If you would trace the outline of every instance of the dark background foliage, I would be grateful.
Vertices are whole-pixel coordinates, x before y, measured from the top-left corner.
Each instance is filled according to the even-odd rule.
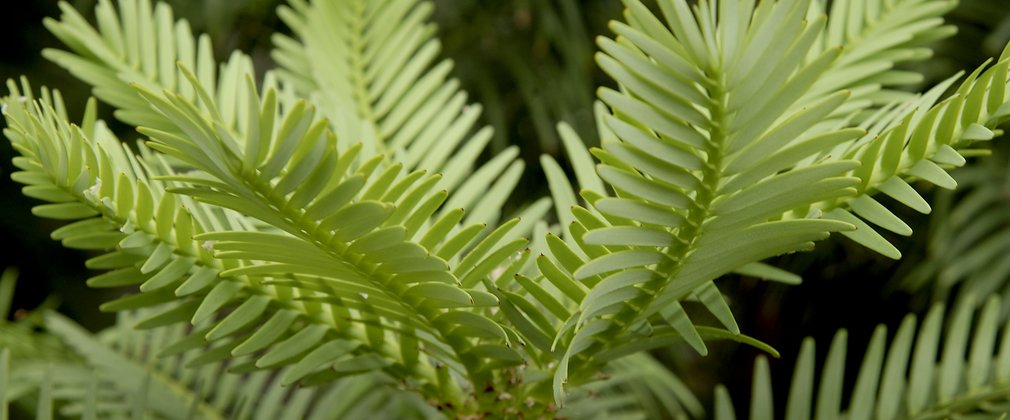
[[[444,57],[455,61],[455,73],[473,101],[484,105],[483,121],[495,128],[492,153],[511,145],[519,145],[527,165],[526,179],[509,202],[515,207],[547,194],[537,157],[545,153],[565,162],[554,127],[559,121],[569,122],[588,143],[595,144],[597,135],[592,110],[596,87],[611,84],[594,65],[595,36],[608,33],[607,21],[620,17],[622,7],[618,0],[435,0],[434,21],[439,25]],[[893,330],[908,311],[922,313],[930,301],[923,294],[898,287],[898,279],[922,263],[929,231],[929,218],[895,205],[916,232],[911,238],[890,237],[906,257],[899,263],[882,258],[840,237],[819,243],[815,252],[778,258],[773,264],[804,275],[803,285],[791,287],[744,278],[725,279],[717,283],[728,296],[743,331],[781,350],[783,358],[771,363],[777,389],[787,390],[793,359],[804,336],[814,336],[819,344],[818,365],[837,328],[848,328],[850,353],[861,354],[876,324],[885,323]],[[12,150],[7,142],[0,142],[0,233],[6,248],[0,255],[0,267],[17,266],[22,273],[14,308],[32,308],[51,295],[57,297],[62,311],[94,330],[110,324],[113,316],[97,312],[98,304],[116,293],[90,290],[83,283],[89,275],[82,263],[88,255],[65,249],[48,237],[59,224],[31,216],[32,200],[21,196],[18,185],[10,180]],[[22,2],[6,10],[5,24],[0,26],[0,36],[8,41],[0,52],[0,79],[29,76],[35,86],[59,87],[73,115],[80,115],[89,88],[41,58],[40,50],[60,46],[41,24],[44,17],[60,13],[55,0]],[[195,29],[212,35],[219,58],[236,48],[251,54],[260,71],[270,68],[270,33],[286,30],[273,13],[279,0],[170,0],[177,16],[188,18]],[[1010,37],[1010,0],[964,0],[948,19],[959,27],[959,35],[936,46],[936,57],[913,68],[925,74],[927,85],[956,71],[976,67],[986,57],[996,55]],[[704,400],[710,399],[713,386],[723,381],[738,398],[750,393],[750,366],[758,350],[726,344],[713,346],[711,357],[699,358],[687,347],[660,351],[656,355],[675,370]],[[95,1],[79,0],[71,2],[78,10],[90,10]],[[123,139],[137,138],[133,131],[114,124]],[[106,107],[105,120],[113,122]]]

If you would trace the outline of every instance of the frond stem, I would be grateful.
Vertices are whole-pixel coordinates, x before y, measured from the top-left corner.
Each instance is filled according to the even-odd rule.
[[[366,17],[365,3],[361,1],[356,1],[352,4],[354,17],[349,42],[349,77],[353,90],[353,96],[358,115],[372,129],[377,132],[378,123],[372,103],[369,97],[368,88],[370,82],[366,74],[367,70],[365,65],[364,52],[365,45],[363,40]],[[375,143],[377,153],[384,153],[386,145],[382,139],[378,139]]]
[[[674,284],[682,262],[690,253],[701,236],[704,222],[711,216],[711,206],[715,198],[715,192],[722,179],[723,148],[726,143],[730,133],[726,132],[731,117],[727,112],[729,95],[724,86],[725,81],[720,70],[710,70],[708,74],[714,74],[706,88],[710,101],[706,104],[698,104],[705,108],[709,114],[710,125],[704,128],[709,132],[704,167],[701,172],[701,177],[692,208],[688,209],[686,221],[681,228],[673,233],[683,242],[672,244],[663,250],[667,255],[666,259],[655,267],[653,277],[640,286],[644,292],[637,298],[631,300],[622,312],[617,313],[613,318],[612,333],[605,333],[600,335],[611,337],[623,336],[638,326],[634,321],[669,287],[676,287],[682,290],[681,295],[686,295],[699,285],[686,286]],[[576,363],[591,363],[593,358],[584,351],[575,357]],[[572,372],[589,372],[594,370],[577,366]],[[683,297],[678,295],[677,301]]]

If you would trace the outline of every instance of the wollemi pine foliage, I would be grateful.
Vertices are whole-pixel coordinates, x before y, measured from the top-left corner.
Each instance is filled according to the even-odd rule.
[[[627,0],[622,21],[611,22],[613,37],[600,37],[596,62],[619,86],[598,90],[597,116],[602,145],[589,150],[564,123],[558,129],[577,179],[570,181],[551,156],[542,159],[552,196],[530,203],[514,216],[500,211],[524,169],[515,147],[479,164],[492,132],[477,126],[481,107],[467,103],[428,21],[433,5],[418,0],[291,1],[278,12],[294,33],[275,36],[277,68],[257,79],[251,59],[239,52],[218,64],[206,36],[198,37],[164,5],[142,0],[98,1],[93,25],[66,3],[61,18],[45,24],[68,48],[43,54],[94,87],[94,95],[141,135],[138,142],[120,140],[97,116],[95,99],[81,119],[71,119],[58,92],[10,80],[4,101],[5,135],[21,156],[14,160],[25,194],[46,202],[32,209],[38,216],[68,221],[51,235],[68,247],[98,251],[85,265],[103,272],[88,280],[89,286],[124,288],[130,293],[101,307],[122,313],[118,327],[97,339],[57,314],[44,315],[46,332],[80,356],[80,362],[26,372],[0,362],[0,380],[25,374],[40,391],[39,414],[51,411],[58,387],[76,388],[80,413],[173,416],[157,404],[180,398],[200,417],[349,416],[380,408],[395,417],[704,416],[700,403],[676,377],[645,352],[684,341],[704,356],[707,340],[739,340],[777,355],[774,349],[742,334],[715,280],[731,272],[796,284],[799,276],[760,262],[772,256],[808,250],[835,231],[892,259],[901,255],[877,230],[909,235],[912,229],[876,198],[880,193],[923,213],[931,208],[910,184],[917,179],[948,189],[957,185],[946,170],[964,165],[971,148],[996,137],[1009,114],[1010,49],[966,76],[959,74],[922,93],[908,93],[923,78],[900,65],[929,58],[929,43],[954,33],[941,17],[957,3],[949,0],[699,0],[660,0],[656,9]],[[973,413],[992,400],[968,395],[980,389],[999,390],[1005,374],[983,375],[989,363],[1004,366],[1004,350],[991,363],[1000,302],[986,304],[965,366],[972,300],[958,305],[940,367],[934,367],[941,308],[927,315],[906,381],[913,320],[903,325],[881,374],[884,333],[876,334],[846,414],[854,419],[875,411],[882,419],[933,413]],[[841,414],[843,355],[833,349],[818,398],[818,418]],[[788,416],[809,418],[812,348],[809,343],[802,354]],[[752,418],[772,418],[769,386],[756,386]],[[84,369],[119,372],[90,383],[52,381]],[[690,319],[685,301],[699,301],[720,323],[706,326]],[[718,392],[716,417],[733,418],[724,392]],[[767,364],[759,361],[756,380],[767,381]],[[553,201],[558,226],[545,216]],[[348,396],[372,393],[358,406]]]

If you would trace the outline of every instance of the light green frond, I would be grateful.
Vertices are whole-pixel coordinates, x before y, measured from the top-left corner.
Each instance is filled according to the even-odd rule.
[[[187,333],[184,325],[150,331],[132,329],[132,325],[144,317],[134,313],[123,313],[117,325],[97,335],[93,335],[71,321],[54,313],[48,313],[44,324],[47,332],[75,350],[84,362],[56,364],[17,360],[12,375],[25,386],[50,387],[51,404],[58,405],[61,416],[82,416],[86,418],[146,418],[239,418],[248,419],[279,418],[344,418],[365,412],[380,413],[406,418],[440,418],[433,409],[415,397],[389,387],[382,378],[367,375],[344,379],[322,387],[294,388],[283,386],[284,370],[277,376],[269,372],[231,373],[237,367],[223,362],[206,364],[193,368],[188,363],[201,357],[202,350],[196,349],[173,358],[159,358],[157,348],[182,338]],[[359,405],[340,405],[354,394],[364,398]]]
[[[602,181],[593,169],[591,159],[582,141],[563,123],[558,128],[580,185],[588,185],[581,193],[586,203],[598,202],[596,206],[587,209],[577,205],[573,186],[550,156],[542,157],[559,218],[566,226],[561,235],[548,234],[542,244],[533,248],[545,255],[533,259],[537,270],[515,276],[519,287],[499,294],[506,315],[519,334],[545,352],[555,354],[567,344],[557,341],[558,331],[566,331],[591,316],[587,313],[603,313],[629,296],[620,289],[636,279],[636,272],[603,284],[598,277],[579,281],[572,279],[571,273],[585,264],[586,255],[601,255],[603,247],[587,244],[593,240],[584,227],[626,218],[605,216],[607,206],[600,205]],[[611,360],[615,363],[625,363],[618,357],[642,350],[685,341],[703,354],[708,353],[702,337],[712,340],[732,338],[747,341],[733,332],[704,327],[699,331],[683,309],[677,305],[664,313],[675,329],[655,333],[655,339],[645,343],[628,343],[627,347],[618,345],[599,360]],[[707,283],[691,296],[708,308],[733,331],[739,333],[728,307],[713,283]],[[605,412],[591,408],[583,410],[584,406],[596,407],[592,403],[580,399],[578,403],[566,405],[566,409],[579,416]],[[592,231],[606,241],[621,237],[625,225]],[[769,277],[783,278],[778,271],[755,266],[754,273],[768,273]],[[574,388],[577,395],[596,389],[594,383]],[[625,397],[617,396],[612,399],[601,400],[599,404],[610,404]],[[657,207],[653,210],[646,208],[643,212],[662,213],[662,209]],[[679,401],[668,396],[665,400]],[[627,231],[631,235],[636,235],[636,231]],[[603,215],[594,209],[603,210]]]
[[[599,88],[596,118],[601,146],[590,150],[567,124],[557,126],[575,181],[552,156],[540,158],[551,196],[530,202],[506,218],[502,209],[526,170],[518,150],[510,147],[478,166],[492,134],[451,75],[430,19],[432,3],[421,0],[292,0],[278,12],[293,34],[276,36],[274,57],[282,68],[258,81],[249,58],[239,53],[219,66],[206,37],[194,37],[166,6],[146,0],[98,1],[93,25],[65,3],[61,20],[45,24],[69,49],[44,54],[92,86],[97,98],[117,108],[117,118],[137,127],[147,142],[125,145],[99,120],[92,100],[80,124],[72,124],[58,93],[9,82],[2,108],[24,195],[44,201],[32,213],[68,223],[51,234],[67,247],[97,252],[85,265],[101,272],[87,281],[91,287],[123,289],[124,296],[100,307],[121,313],[117,327],[94,336],[56,314],[45,317],[43,326],[76,354],[51,365],[26,362],[36,338],[24,327],[0,338],[0,402],[35,391],[39,416],[125,417],[149,412],[170,417],[302,418],[425,417],[444,415],[471,418],[497,415],[654,418],[705,416],[698,401],[675,376],[643,352],[682,343],[705,356],[712,340],[734,340],[778,356],[777,350],[742,333],[717,278],[732,273],[787,283],[800,283],[799,276],[760,262],[770,257],[805,251],[836,231],[890,258],[901,254],[876,228],[907,236],[913,229],[875,196],[880,192],[924,214],[931,207],[911,185],[917,180],[952,189],[959,179],[946,172],[979,151],[966,148],[1003,134],[997,127],[1010,118],[1010,47],[956,84],[958,75],[919,95],[904,91],[922,78],[899,67],[928,57],[927,44],[952,33],[941,17],[955,0],[657,0],[624,0],[623,21],[611,23],[613,38],[599,38],[596,62],[617,86]],[[836,335],[816,390],[813,341],[803,344],[785,414],[788,419],[937,417],[1008,410],[1010,329],[1002,327],[1002,302],[990,299],[973,323],[974,293],[990,294],[1010,265],[997,261],[1008,242],[984,233],[1005,219],[988,215],[950,241],[951,249],[974,253],[944,266],[944,283],[990,269],[967,284],[945,331],[939,305],[930,312],[915,340],[915,318],[907,318],[888,347],[886,329],[877,328],[855,381],[845,380],[846,334]],[[750,418],[775,418],[770,365],[762,357],[756,366]],[[971,219],[990,203],[974,196],[951,213]],[[716,389],[716,418],[735,418],[726,389]],[[9,283],[0,278],[0,315],[8,309]],[[553,203],[559,226],[544,220]]]
[[[465,99],[456,82],[446,79],[452,64],[447,61],[437,62],[441,44],[433,37],[436,28],[426,21],[433,10],[431,4],[412,1],[359,2],[343,5],[327,2],[294,1],[281,9],[281,15],[298,39],[277,36],[275,56],[283,66],[282,77],[291,80],[303,97],[314,97],[326,117],[344,115],[343,120],[333,120],[339,139],[362,139],[367,157],[393,150],[411,146],[428,123],[437,117],[423,115],[437,112],[453,97]],[[460,141],[473,125],[473,117],[479,114],[479,106],[459,116],[463,103],[459,101],[451,109],[443,125],[448,128],[456,119],[469,120],[459,134]],[[416,118],[404,132],[400,131],[411,117]],[[433,139],[423,143],[415,146],[431,146]],[[403,101],[410,96],[414,101]],[[419,109],[420,113],[410,112]]]
[[[588,208],[575,208],[574,187],[549,156],[542,157],[548,181],[562,226],[567,246],[564,250],[557,243],[542,252],[555,257],[566,270],[574,271],[583,265],[587,253],[600,252],[599,248],[582,249],[591,245],[611,246],[625,244],[663,246],[674,239],[671,233],[650,225],[657,224],[675,225],[683,222],[683,217],[658,205],[627,199],[606,197],[601,194],[603,182],[592,168],[592,163],[583,142],[563,123],[558,128],[580,185],[589,185],[581,191],[586,203],[594,203]],[[709,283],[699,289],[691,298],[702,301],[730,330],[737,331],[736,323],[714,284]],[[753,263],[734,271],[739,273],[772,280],[794,283],[799,281],[797,276],[760,263]],[[598,287],[594,285],[600,279],[593,279],[586,285],[594,288],[592,293],[601,296],[614,292],[622,282],[636,281],[628,278]],[[576,214],[580,214],[579,223],[587,223],[575,230],[585,234],[577,238],[571,233],[572,223],[576,222]],[[586,232],[585,226],[612,223],[613,226],[602,227]],[[646,222],[645,229],[630,225],[628,219]],[[703,354],[705,348],[699,341],[692,341]],[[595,221],[588,220],[588,212],[595,212]],[[610,295],[610,299],[619,299],[618,295]],[[582,312],[581,319],[586,317],[586,312]],[[685,315],[676,319],[687,320]],[[678,324],[684,327],[689,324]]]
[[[815,344],[808,337],[799,353],[794,371],[784,418],[791,420],[847,418],[914,419],[971,417],[996,418],[1010,407],[1007,395],[1007,383],[1010,378],[1010,331],[999,318],[1002,303],[995,296],[980,307],[969,297],[956,304],[943,327],[944,309],[942,304],[934,305],[917,329],[917,319],[912,314],[906,317],[888,345],[886,327],[880,326],[876,329],[864,354],[854,382],[845,380],[846,350],[846,334],[843,329],[835,337],[815,388]],[[772,419],[773,402],[766,361],[762,356],[758,361],[750,406],[764,408],[752,410],[750,419]],[[735,419],[730,407],[716,410],[716,419]],[[847,405],[843,405],[843,395],[852,394]],[[853,388],[847,392],[844,383],[854,383]]]
[[[244,126],[240,113],[245,100],[236,89],[244,76],[252,70],[251,58],[236,52],[220,67],[214,56],[210,38],[204,35],[195,38],[188,23],[174,18],[170,7],[162,2],[154,6],[150,0],[119,0],[116,8],[111,0],[101,0],[95,9],[96,27],[91,24],[67,2],[60,2],[61,20],[46,19],[46,27],[71,50],[46,49],[43,54],[49,59],[92,86],[95,97],[117,108],[116,117],[129,125],[164,129],[169,127],[165,118],[150,107],[130,85],[137,84],[153,90],[169,90],[179,93],[187,102],[196,103],[197,92],[178,69],[178,63],[194,71],[198,79],[220,107],[221,118],[226,128],[241,130]]]
[[[102,418],[293,418],[329,419],[355,417],[368,413],[400,418],[443,418],[418,397],[389,386],[389,377],[364,375],[341,379],[322,386],[302,388],[288,387],[285,382],[296,368],[285,369],[278,372],[242,372],[243,360],[193,363],[203,357],[203,348],[196,348],[165,358],[157,349],[177,347],[174,343],[184,341],[190,327],[186,323],[153,330],[140,330],[133,327],[164,308],[155,308],[121,312],[115,325],[97,334],[92,334],[70,320],[41,307],[19,316],[16,322],[0,321],[0,394],[3,407],[12,402],[21,407],[32,400],[38,400],[34,413],[40,418],[56,413],[65,417]],[[15,270],[6,270],[0,282],[0,302],[9,305],[14,283]]]
[[[595,150],[600,177],[614,188],[615,196],[590,200],[603,217],[577,218],[587,260],[576,264],[570,275],[599,289],[580,302],[578,320],[561,335],[572,334],[565,361],[590,348],[605,349],[607,345],[591,345],[599,336],[628,335],[622,342],[649,341],[654,329],[674,324],[685,337],[696,337],[698,333],[684,328],[677,302],[692,298],[701,301],[732,334],[739,330],[712,279],[768,257],[811,248],[811,241],[822,239],[830,232],[850,229],[852,225],[813,218],[785,217],[789,211],[854,193],[855,179],[844,175],[856,166],[855,162],[829,162],[798,166],[800,161],[821,151],[812,145],[834,145],[860,136],[861,130],[833,130],[795,148],[781,150],[844,103],[850,94],[841,90],[802,108],[792,107],[838,58],[838,49],[831,49],[806,60],[823,26],[823,19],[804,21],[809,1],[766,2],[759,6],[761,15],[748,24],[749,11],[736,10],[733,2],[702,2],[694,12],[682,1],[659,2],[667,27],[639,2],[629,0],[625,16],[628,23],[612,23],[617,40],[600,39],[599,65],[620,83],[622,91],[601,89],[599,96],[613,113],[604,119],[619,141],[604,144],[602,150]],[[724,56],[717,44],[737,32],[743,41],[735,53]]]
[[[974,72],[951,100],[937,102],[947,85],[940,86],[908,104],[889,105],[859,118],[853,112],[893,101],[891,87],[917,81],[891,69],[895,63],[915,59],[922,43],[950,32],[937,17],[952,6],[946,1],[894,2],[879,7],[862,1],[836,2],[830,19],[823,18],[811,1],[745,2],[701,2],[693,9],[681,0],[659,1],[664,23],[638,1],[626,1],[625,23],[611,23],[617,39],[600,39],[599,66],[620,84],[620,90],[600,89],[599,96],[613,114],[603,119],[617,139],[596,150],[599,177],[614,189],[614,197],[596,196],[587,201],[601,214],[576,209],[570,231],[587,259],[571,263],[570,277],[594,290],[566,295],[580,310],[560,328],[554,342],[569,343],[554,382],[559,396],[573,357],[609,347],[600,337],[629,334],[622,342],[651,339],[657,326],[686,325],[673,316],[683,299],[698,299],[732,332],[737,332],[733,317],[711,280],[730,272],[752,272],[794,281],[794,277],[753,264],[767,257],[808,249],[831,232],[840,232],[884,254],[897,257],[897,251],[866,225],[863,219],[901,234],[911,234],[907,225],[867,195],[867,191],[885,183],[909,202],[903,178],[916,177],[950,188],[951,180],[939,165],[964,163],[954,148],[966,142],[992,139],[1006,100],[1007,62]],[[557,268],[552,284],[564,284],[565,272]],[[680,328],[690,343],[698,333]],[[895,20],[883,33],[877,23]]]
[[[921,212],[929,212],[929,207],[909,183],[913,180],[920,180],[947,189],[956,188],[956,181],[947,173],[948,169],[964,165],[965,159],[958,150],[967,148],[976,143],[991,140],[1003,132],[996,127],[1006,120],[1006,110],[1010,60],[1004,58],[993,66],[981,66],[964,80],[952,96],[940,102],[939,97],[955,80],[948,80],[908,104],[875,118],[866,136],[857,140],[838,155],[840,159],[855,159],[861,162],[860,167],[848,173],[859,179],[858,195],[840,200],[823,202],[812,207],[824,212],[825,217],[854,224],[858,229],[842,234],[888,257],[899,258],[901,253],[866,222],[907,237],[912,230],[899,218],[871,196],[879,192]]]
[[[957,0],[902,0],[890,1],[868,0],[831,1],[829,10],[825,10],[821,2],[811,2],[808,19],[815,19],[827,13],[827,24],[812,49],[809,59],[824,51],[841,46],[843,49],[838,59],[810,90],[798,104],[805,104],[838,90],[849,90],[852,94],[847,103],[832,114],[833,119],[843,119],[853,114],[856,122],[862,121],[883,105],[910,99],[912,94],[903,89],[920,83],[923,79],[921,74],[904,69],[908,64],[930,58],[933,53],[929,46],[935,41],[952,36],[957,31],[954,26],[944,24],[943,16],[957,5]]]
[[[325,120],[315,118],[313,109],[302,102],[287,110],[277,110],[273,90],[266,90],[260,106],[250,106],[248,119],[280,127],[243,140],[243,151],[215,145],[227,144],[210,115],[168,93],[141,92],[151,103],[189,136],[185,138],[154,130],[141,129],[152,138],[151,147],[185,161],[208,175],[184,178],[192,187],[174,188],[169,191],[191,196],[203,203],[239,211],[273,226],[278,232],[221,231],[198,235],[196,239],[212,243],[217,258],[235,262],[238,267],[221,272],[223,277],[243,275],[305,293],[303,300],[321,305],[313,317],[370,345],[402,355],[387,360],[390,369],[410,372],[434,386],[436,370],[448,368],[472,384],[483,383],[491,373],[485,366],[514,366],[522,363],[521,342],[512,330],[491,318],[498,300],[484,284],[495,269],[502,266],[528,242],[517,234],[518,218],[505,223],[481,237],[483,224],[464,224],[447,237],[443,231],[459,223],[458,212],[447,212],[447,223],[424,224],[447,197],[445,191],[434,191],[439,178],[420,171],[407,172],[400,164],[380,166],[381,156],[366,160],[355,169],[347,163],[354,161],[358,148],[339,153]],[[256,362],[261,367],[307,359],[291,358],[326,345],[323,335],[298,334],[280,345],[298,350]],[[241,317],[248,324],[263,311],[250,309],[250,317]],[[425,240],[434,228],[444,240]],[[249,98],[259,97],[252,89]]]
[[[358,57],[376,61],[370,67],[377,91],[370,105],[383,125],[371,136],[340,132],[339,141],[329,132],[330,124],[314,118],[314,111],[283,93],[271,93],[262,105],[247,82],[251,69],[246,58],[237,54],[218,80],[206,37],[195,43],[184,21],[174,22],[167,7],[123,1],[117,11],[107,1],[99,4],[97,31],[67,5],[62,21],[47,24],[74,53],[52,51],[47,54],[95,86],[97,95],[116,106],[136,111],[153,109],[137,96],[136,91],[165,92],[175,113],[167,116],[145,111],[127,122],[146,127],[144,131],[159,140],[151,146],[226,183],[240,184],[234,173],[236,156],[242,155],[243,176],[259,169],[256,188],[273,179],[270,192],[282,195],[287,211],[307,207],[323,232],[347,243],[361,239],[350,252],[374,254],[380,258],[356,261],[359,269],[370,264],[401,275],[397,280],[441,283],[451,278],[450,284],[397,290],[396,295],[431,307],[419,332],[399,299],[383,300],[383,293],[345,285],[331,298],[320,298],[318,280],[289,279],[262,286],[283,291],[277,300],[299,299],[298,305],[317,319],[350,298],[354,303],[347,315],[333,314],[371,345],[382,345],[382,321],[376,326],[372,317],[406,323],[397,333],[404,347],[416,346],[417,339],[432,342],[434,357],[459,370],[464,369],[437,330],[463,336],[475,328],[510,343],[508,333],[484,315],[460,318],[441,316],[435,326],[431,324],[445,306],[467,306],[484,313],[494,295],[476,290],[454,295],[454,280],[473,288],[524,244],[520,231],[503,230],[492,240],[483,229],[459,229],[456,208],[466,209],[465,227],[497,223],[503,201],[518,181],[523,166],[514,153],[471,173],[473,163],[491,135],[485,130],[469,138],[479,108],[462,107],[466,97],[446,78],[448,62],[427,71],[438,46],[422,24],[429,5],[414,7],[408,2],[382,6],[385,14],[360,16],[369,19],[412,12],[401,33],[372,33],[374,49],[386,44],[389,36],[422,37],[426,47],[408,64],[412,49],[387,48]],[[245,293],[241,279],[258,278],[278,273],[307,276],[331,275],[332,255],[316,255],[319,265],[307,265],[294,274],[282,264],[295,262],[293,251],[275,253],[254,268],[243,262],[258,256],[247,249],[262,242],[222,241],[221,268],[229,279],[221,282],[189,258],[173,258],[173,250],[142,232],[129,235],[119,247],[139,251],[153,246],[150,257],[136,269],[126,264],[92,282],[106,287],[142,283],[142,291],[155,293],[108,305],[109,310],[149,304],[171,297],[168,285],[190,294],[200,289],[207,296],[154,322],[211,318]],[[251,218],[282,229],[291,225],[262,202],[240,208],[244,202],[206,190],[199,199],[232,211],[209,210],[235,223],[206,223],[186,235],[193,237],[204,231],[245,230]],[[254,320],[274,312],[275,299],[265,297],[248,301],[235,316],[221,321],[223,326],[207,333],[216,340],[245,330]],[[172,191],[194,193],[187,185],[220,186],[212,180],[162,172],[158,182],[167,182]],[[397,146],[388,150],[402,165],[384,161],[374,151],[374,135],[386,136]],[[39,214],[70,217],[85,211],[70,202],[38,209]],[[526,211],[527,221],[517,229],[528,229],[547,209],[538,202]],[[215,238],[208,236],[186,246],[205,256]],[[154,199],[156,217],[182,214]],[[106,246],[118,243],[113,233],[100,237]],[[123,200],[132,196],[131,188],[119,187]],[[192,270],[197,270],[183,286],[176,283]],[[522,359],[503,346],[510,362]],[[343,130],[351,125],[335,119],[333,126]],[[366,234],[381,228],[386,236],[372,237]],[[289,118],[276,118],[278,103]],[[459,188],[446,203],[446,188]],[[410,241],[428,238],[427,249]],[[304,351],[321,343],[304,341]],[[272,335],[271,340],[284,340],[286,333]],[[319,108],[333,111],[324,98]],[[446,261],[460,267],[449,270]],[[318,39],[306,37],[314,47]],[[426,175],[441,170],[445,175]]]
[[[149,181],[144,166],[91,115],[82,126],[94,128],[90,134],[66,122],[58,94],[51,95],[45,90],[41,101],[18,100],[18,87],[9,86],[15,96],[6,101],[7,136],[22,154],[15,179],[53,192],[55,204],[43,204],[42,215],[70,219],[82,219],[54,231],[54,237],[71,247],[109,252],[87,261],[90,269],[112,270],[88,280],[91,287],[138,287],[143,292],[103,304],[103,310],[116,311],[148,307],[171,301],[180,303],[151,315],[137,325],[145,329],[181,323],[210,323],[163,350],[164,356],[202,348],[211,340],[211,348],[200,363],[212,362],[255,353],[261,366],[296,364],[303,373],[284,378],[286,384],[312,375],[334,378],[366,370],[390,368],[389,358],[401,360],[400,351],[360,335],[340,358],[317,359],[308,351],[325,344],[355,338],[348,326],[351,321],[330,311],[331,304],[316,300],[317,291],[283,283],[262,282],[262,274],[252,277],[234,272],[243,268],[235,261],[214,259],[211,243],[196,238],[209,226],[221,230],[251,230],[243,218],[164,191],[160,183]],[[290,358],[299,355],[318,364],[305,367]],[[383,363],[363,363],[355,358],[379,356]],[[249,331],[257,319],[264,323],[261,329]],[[166,166],[153,173],[172,176]],[[489,295],[485,293],[480,304],[487,305]],[[306,335],[305,330],[319,333],[313,336]],[[349,362],[355,369],[343,370]],[[197,159],[194,164],[210,161]]]
[[[467,95],[450,76],[452,61],[439,59],[441,44],[435,36],[435,26],[427,21],[434,7],[430,2],[412,0],[355,1],[348,3],[294,0],[280,10],[280,15],[294,33],[294,38],[276,34],[274,57],[281,66],[277,73],[303,97],[311,99],[320,113],[328,119],[337,139],[337,150],[342,151],[360,142],[362,158],[366,160],[379,155],[402,164],[406,171],[422,170],[443,175],[436,188],[451,192],[446,209],[464,208],[468,223],[498,223],[502,204],[518,183],[523,167],[516,148],[510,147],[482,166],[477,165],[477,158],[492,138],[491,127],[477,128],[481,106],[467,104]]]
[[[144,67],[154,48],[140,48],[134,58],[132,44],[153,37],[168,46],[193,44],[184,22],[174,23],[166,9],[144,2],[122,2],[118,14],[107,2],[100,3],[98,32],[67,7],[63,23],[48,24],[76,53],[48,53],[65,65],[90,69],[80,76],[97,87],[113,105],[131,109],[159,110],[127,122],[144,126],[143,132],[155,140],[150,147],[203,173],[176,174],[164,169],[149,173],[172,192],[190,195],[209,205],[179,206],[190,201],[149,186],[132,187],[130,177],[93,176],[104,181],[106,192],[117,191],[118,213],[129,212],[126,202],[137,201],[139,216],[161,220],[149,230],[181,237],[180,249],[145,230],[118,237],[116,232],[88,236],[94,247],[122,249],[92,265],[117,269],[91,282],[106,287],[140,284],[143,294],[106,305],[108,311],[146,306],[182,295],[191,300],[143,325],[150,327],[189,319],[195,322],[213,319],[221,324],[200,334],[218,345],[222,358],[243,340],[254,340],[241,351],[254,352],[276,345],[285,351],[264,354],[261,367],[315,359],[310,350],[329,344],[333,333],[366,346],[351,352],[381,353],[383,362],[358,365],[399,370],[401,375],[418,375],[433,387],[449,386],[435,371],[448,367],[459,375],[490,362],[512,366],[524,360],[511,345],[519,337],[490,318],[496,299],[481,283],[526,244],[521,230],[531,228],[547,209],[546,202],[533,203],[524,214],[528,219],[491,231],[483,226],[497,223],[503,201],[518,181],[523,166],[512,153],[471,174],[473,163],[491,133],[480,133],[462,146],[478,110],[458,111],[463,99],[453,83],[443,85],[447,64],[425,78],[425,86],[452,94],[455,112],[443,102],[424,105],[447,116],[406,122],[418,105],[406,99],[427,100],[424,89],[405,92],[414,78],[383,79],[391,93],[374,104],[395,132],[411,137],[390,162],[368,149],[374,145],[367,136],[335,136],[328,121],[315,118],[315,108],[274,89],[270,76],[262,102],[253,86],[248,60],[239,55],[217,80],[208,53],[187,61],[188,50],[158,49],[157,67]],[[38,209],[37,214],[78,218],[92,214],[72,202]],[[291,334],[293,318],[284,309],[295,309],[298,324],[309,321],[326,334]],[[275,320],[269,333],[243,337],[257,320]],[[148,152],[141,161],[131,157],[125,167],[140,168],[166,159]],[[291,236],[316,238],[298,247],[280,249]],[[225,232],[254,228],[267,230],[260,235],[228,236]],[[500,340],[493,351],[469,336]],[[399,50],[389,49],[379,56],[383,69]],[[205,212],[213,216],[199,224],[186,213]],[[306,374],[321,366],[334,367],[334,360],[319,360]],[[426,70],[426,58],[408,65],[417,71]],[[152,104],[133,103],[138,91]],[[395,336],[398,345],[386,346],[386,335]],[[468,211],[461,227],[460,222],[458,207]],[[113,53],[124,38],[124,54]],[[418,341],[427,353],[418,360]],[[236,310],[223,319],[215,319],[230,308]],[[401,4],[387,13],[405,12]],[[459,186],[451,198],[445,189]],[[190,340],[189,346],[203,345],[202,340]],[[216,266],[205,270],[203,258]],[[107,229],[94,222],[88,228]],[[126,257],[137,254],[143,263]]]

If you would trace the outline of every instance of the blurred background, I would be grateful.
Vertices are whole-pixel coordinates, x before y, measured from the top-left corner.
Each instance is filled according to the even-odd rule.
[[[991,157],[956,175],[963,188],[955,194],[926,191],[936,210],[931,216],[923,216],[895,203],[886,203],[913,227],[915,234],[909,238],[889,236],[906,257],[899,263],[876,255],[840,237],[819,243],[815,252],[778,258],[773,264],[803,275],[804,284],[791,287],[745,278],[722,279],[718,284],[728,297],[743,331],[779,349],[783,358],[771,361],[779,400],[784,399],[795,355],[804,336],[814,336],[819,344],[818,366],[837,328],[848,328],[850,352],[861,355],[875,325],[883,322],[894,329],[908,311],[921,313],[934,301],[946,302],[963,288],[1007,296],[1006,279],[1010,277],[1010,179],[1007,162],[1008,147],[998,146]],[[592,110],[596,87],[612,84],[594,65],[595,37],[608,34],[607,21],[620,17],[622,6],[618,0],[435,0],[434,22],[439,25],[444,57],[454,60],[456,75],[470,94],[470,101],[484,105],[483,121],[496,129],[488,156],[513,144],[520,146],[529,172],[510,202],[514,207],[548,194],[538,162],[539,155],[548,154],[565,163],[554,126],[559,121],[569,122],[590,145],[597,142]],[[20,194],[20,186],[10,180],[12,150],[7,142],[0,142],[0,235],[6,246],[0,257],[0,267],[15,266],[22,272],[14,308],[33,308],[48,297],[54,297],[61,311],[94,330],[112,324],[112,315],[97,313],[98,304],[109,298],[83,284],[91,274],[82,265],[87,256],[63,248],[48,236],[60,224],[31,216],[30,207],[36,203]],[[40,57],[41,49],[60,47],[41,22],[60,13],[56,0],[32,0],[7,9],[0,33],[7,41],[0,51],[0,79],[29,76],[34,86],[57,87],[63,92],[72,115],[80,115],[89,88]],[[260,72],[272,67],[270,34],[287,31],[274,14],[279,0],[169,0],[179,17],[188,18],[195,30],[211,34],[219,58],[236,48],[251,54]],[[1010,0],[964,0],[948,19],[960,29],[957,36],[936,45],[936,57],[913,68],[926,75],[926,86],[961,69],[974,69],[987,57],[997,55],[1010,37]],[[708,358],[698,358],[689,348],[670,348],[655,354],[679,374],[704,401],[709,401],[714,384],[725,383],[740,404],[750,392],[750,370],[757,350],[730,344],[717,344]],[[125,140],[137,138],[135,132],[116,124],[104,107],[105,117]],[[77,0],[69,3],[88,17],[95,1]],[[957,257],[973,251],[972,259]],[[854,372],[859,363],[848,364]]]

